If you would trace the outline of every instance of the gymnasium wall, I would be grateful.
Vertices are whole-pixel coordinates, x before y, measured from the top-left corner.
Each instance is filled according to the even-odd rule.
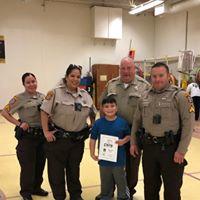
[[[163,57],[167,55],[170,56],[174,56],[178,55],[178,51],[180,50],[184,50],[185,48],[186,25],[186,11],[181,11],[183,12],[180,12],[168,15],[161,16],[159,17],[155,17],[155,57]],[[194,50],[194,51],[196,55],[200,55],[200,6],[195,8],[191,9],[188,10],[188,50]]]
[[[92,57],[92,64],[99,63],[119,64],[121,58],[127,55],[131,38],[133,42],[133,47],[137,50],[136,55],[136,59],[142,59],[154,56],[154,17],[151,15],[132,16],[128,14],[127,10],[123,11],[123,39],[115,41],[111,40],[105,40],[93,39],[91,36],[91,14],[89,6],[68,4],[66,3],[47,2],[45,9],[41,5],[42,0],[27,0],[24,2],[20,0],[0,0],[0,35],[4,35],[5,39],[6,55],[6,64],[0,64],[0,72],[1,76],[0,83],[0,109],[4,106],[13,95],[22,92],[23,88],[21,82],[21,75],[27,71],[35,73],[38,79],[39,90],[45,93],[55,85],[65,73],[66,67],[71,63],[79,64],[84,66],[83,71],[83,75],[87,72],[89,64],[89,57]]]

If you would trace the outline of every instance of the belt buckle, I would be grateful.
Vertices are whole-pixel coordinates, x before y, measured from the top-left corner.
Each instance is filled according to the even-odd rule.
[[[63,133],[63,138],[68,138],[69,134],[66,132]]]
[[[79,140],[83,139],[84,136],[78,136],[77,139]]]
[[[154,136],[152,139],[155,144],[159,143],[158,142],[158,138]]]

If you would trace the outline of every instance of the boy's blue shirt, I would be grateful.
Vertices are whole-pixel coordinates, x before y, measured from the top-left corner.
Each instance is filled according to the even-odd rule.
[[[114,136],[118,137],[119,139],[123,139],[125,136],[130,135],[130,129],[127,121],[122,118],[118,116],[117,116],[115,120],[111,121],[109,121],[104,117],[99,118],[101,119],[96,120],[92,128],[91,133],[91,139],[98,140],[100,143],[100,135],[103,134],[107,135]],[[100,160],[99,163],[100,166],[118,167],[125,166],[126,158],[126,156],[125,145],[121,146],[119,146],[118,149],[117,162],[115,162]]]

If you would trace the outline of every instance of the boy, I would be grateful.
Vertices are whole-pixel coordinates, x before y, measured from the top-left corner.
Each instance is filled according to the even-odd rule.
[[[90,154],[93,159],[99,163],[100,168],[101,188],[101,200],[108,200],[113,198],[110,195],[113,189],[112,184],[113,177],[117,186],[117,200],[129,200],[129,191],[127,194],[127,186],[124,167],[125,167],[126,154],[125,151],[125,143],[129,142],[130,138],[130,129],[128,124],[125,120],[120,117],[116,115],[117,111],[117,104],[114,98],[109,96],[102,100],[102,110],[105,116],[100,118],[95,122],[91,132],[90,145]],[[117,162],[113,162],[104,160],[98,160],[98,156],[95,153],[96,140],[100,141],[100,137],[102,134],[112,136],[118,137],[120,139],[116,142],[118,145]]]

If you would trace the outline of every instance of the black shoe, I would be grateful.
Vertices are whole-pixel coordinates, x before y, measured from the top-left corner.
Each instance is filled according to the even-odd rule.
[[[96,200],[101,200],[102,198],[101,194],[100,194],[96,196],[95,199]],[[112,198],[114,198],[114,192],[112,195]]]
[[[29,195],[25,197],[22,197],[22,200],[33,200],[33,199],[31,195]]]
[[[133,197],[136,192],[136,190],[134,188],[130,193],[130,200],[133,200]]]
[[[100,194],[96,196],[95,199],[96,200],[101,200],[101,194]]]
[[[85,200],[80,196],[78,197],[70,197],[70,200]]]
[[[41,188],[36,190],[31,194],[35,195],[40,196],[48,196],[48,192],[46,191]]]

